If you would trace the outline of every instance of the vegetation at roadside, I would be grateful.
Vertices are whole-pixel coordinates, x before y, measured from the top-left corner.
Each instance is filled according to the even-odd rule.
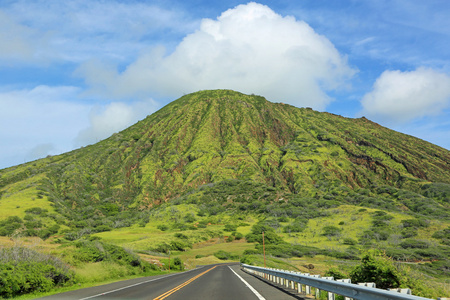
[[[60,260],[49,255],[45,255],[30,249],[21,247],[0,249],[0,298],[9,298],[24,294],[36,292],[45,292],[57,287],[73,284],[74,280],[74,272],[64,263]]]

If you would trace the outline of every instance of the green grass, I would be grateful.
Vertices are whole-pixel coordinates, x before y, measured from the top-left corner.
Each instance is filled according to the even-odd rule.
[[[45,175],[39,175],[34,177],[30,177],[18,182],[11,184],[0,190],[3,192],[0,203],[0,221],[7,218],[9,216],[18,216],[22,218],[25,216],[25,210],[35,207],[46,209],[50,212],[55,212],[51,204],[45,196],[41,198],[38,197],[38,191],[36,186]]]
[[[329,215],[330,216],[315,218],[308,221],[308,226],[304,232],[287,234],[288,233],[279,233],[287,242],[294,243],[321,248],[333,248],[341,250],[348,248],[347,245],[342,244],[343,239],[348,238],[357,240],[362,232],[371,228],[372,214],[374,211],[378,211],[378,209],[367,208],[366,211],[360,212],[361,206],[342,205],[337,208],[328,209]],[[394,217],[390,222],[390,228],[396,228],[401,224],[401,220],[410,219],[412,216],[396,212],[388,213]],[[342,229],[340,236],[336,237],[327,237],[322,235],[323,229],[326,226],[335,226]],[[442,222],[442,225],[435,228],[440,228],[444,226]],[[341,221],[345,224],[340,225]]]

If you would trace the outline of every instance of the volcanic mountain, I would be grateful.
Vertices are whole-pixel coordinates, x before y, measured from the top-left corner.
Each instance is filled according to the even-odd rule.
[[[273,103],[260,96],[247,95],[229,90],[212,90],[188,94],[176,100],[134,125],[98,143],[60,155],[50,157],[0,171],[0,205],[29,197],[51,204],[55,211],[72,226],[71,222],[110,216],[117,222],[127,218],[127,212],[146,210],[168,201],[185,199],[190,193],[222,183],[243,182],[265,188],[266,195],[259,198],[272,202],[294,196],[338,203],[348,203],[372,206],[381,201],[399,209],[448,216],[450,183],[450,151],[411,136],[396,132],[364,118],[352,119],[280,103]],[[100,221],[90,221],[82,226],[100,226]],[[16,209],[17,215],[24,215],[25,206]],[[407,198],[401,197],[402,193],[410,194]]]

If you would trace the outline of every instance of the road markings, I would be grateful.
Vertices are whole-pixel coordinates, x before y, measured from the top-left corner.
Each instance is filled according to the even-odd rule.
[[[106,294],[114,293],[115,292],[129,288],[136,286],[154,281],[165,279],[169,277],[170,277],[182,274],[183,273],[175,273],[177,274],[172,274],[149,280],[141,282],[127,286],[109,291],[104,292],[96,295],[90,296],[84,298],[78,299],[81,300],[85,300],[102,296]],[[185,273],[194,271],[197,269],[193,269],[191,270],[185,272]]]
[[[208,272],[217,267],[218,266],[215,266],[209,269],[204,272],[197,275],[187,281],[176,287],[157,297],[152,300],[162,300],[179,290],[186,286],[192,282]]]
[[[265,300],[265,298],[255,289],[246,281],[239,275],[229,266],[230,270],[242,281],[243,281],[246,286],[256,295],[259,300]]]

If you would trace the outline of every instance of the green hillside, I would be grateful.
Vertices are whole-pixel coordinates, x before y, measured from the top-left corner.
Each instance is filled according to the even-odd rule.
[[[258,229],[273,233],[273,245],[267,250],[275,257],[299,257],[321,255],[342,259],[357,259],[364,249],[380,248],[397,261],[431,262],[417,269],[437,278],[449,276],[450,174],[450,151],[416,138],[391,130],[364,118],[353,119],[279,103],[272,103],[260,96],[246,95],[228,90],[199,91],[182,97],[134,125],[98,143],[63,154],[0,170],[0,236],[14,237],[35,236],[63,245],[95,238],[143,253],[163,253],[171,249],[186,259],[213,254],[196,247],[209,240],[218,239],[236,246],[236,255],[257,255],[262,252],[258,244]]]

